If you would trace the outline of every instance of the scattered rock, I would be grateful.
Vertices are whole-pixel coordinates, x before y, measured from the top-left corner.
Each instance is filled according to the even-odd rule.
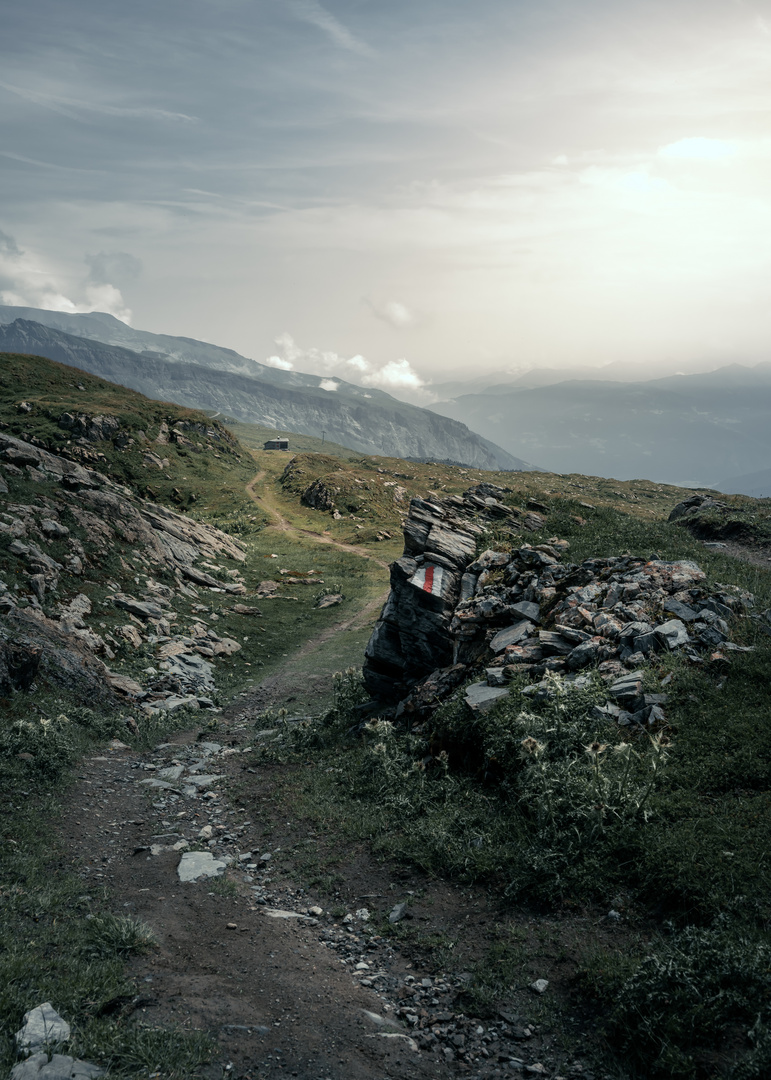
[[[395,904],[388,916],[390,924],[395,924],[408,917],[408,906],[406,902]]]
[[[13,1067],[10,1076],[10,1080],[93,1080],[97,1077],[104,1075],[105,1070],[93,1064],[64,1055],[55,1054],[49,1059],[48,1053],[40,1052]]]
[[[50,1002],[45,1002],[28,1012],[23,1016],[24,1026],[16,1032],[15,1039],[18,1050],[23,1053],[30,1054],[45,1048],[61,1045],[69,1040],[71,1031],[70,1026],[56,1011]]]
[[[508,690],[487,685],[484,682],[471,684],[466,690],[465,699],[470,708],[474,711],[485,712],[489,709],[498,701],[502,698],[508,696]]]
[[[329,594],[320,598],[316,605],[317,608],[322,609],[341,604],[344,598],[342,594]]]

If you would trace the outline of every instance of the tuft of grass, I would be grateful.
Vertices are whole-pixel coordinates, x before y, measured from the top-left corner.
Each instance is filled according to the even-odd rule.
[[[90,929],[93,943],[97,952],[107,956],[114,955],[121,958],[146,951],[156,944],[155,937],[150,927],[137,917],[106,913],[94,916],[90,923]]]

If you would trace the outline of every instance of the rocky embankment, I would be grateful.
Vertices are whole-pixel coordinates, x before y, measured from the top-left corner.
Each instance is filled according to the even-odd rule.
[[[0,472],[7,477],[21,477],[41,483],[34,501],[10,501],[7,482],[0,477],[5,498],[0,515],[0,532],[14,567],[12,586],[0,578],[0,688],[3,692],[31,686],[40,671],[55,685],[78,688],[83,705],[133,703],[148,709],[211,706],[214,687],[214,658],[240,650],[237,641],[221,636],[202,619],[207,605],[196,603],[202,589],[241,596],[247,591],[238,568],[245,558],[243,545],[225,533],[165,507],[143,500],[101,473],[0,432]],[[154,645],[158,666],[146,669],[145,686],[107,666],[122,646],[136,647]],[[174,632],[180,600],[193,609],[193,617],[185,633]],[[126,621],[105,632],[104,611],[121,614]],[[105,592],[98,601],[92,597],[102,588]],[[246,614],[259,612],[242,605]]]
[[[624,725],[652,727],[662,721],[666,695],[642,693],[643,667],[657,653],[680,650],[694,663],[721,663],[728,651],[746,648],[731,642],[731,619],[752,611],[753,596],[733,585],[707,589],[705,572],[694,562],[651,560],[629,556],[587,559],[579,565],[565,560],[570,544],[555,537],[534,545],[520,543],[522,528],[540,529],[546,522],[542,516],[502,504],[503,490],[482,484],[459,497],[433,501],[413,499],[404,529],[405,553],[391,568],[391,592],[366,650],[364,677],[372,697],[396,704],[396,714],[426,715],[447,695],[478,672],[483,677],[466,690],[466,700],[473,709],[484,709],[509,693],[508,682],[521,673],[532,679],[532,692],[548,692],[544,677],[558,675],[573,683],[594,668],[609,685],[609,699],[602,713]],[[493,522],[510,526],[512,541],[476,554]]]

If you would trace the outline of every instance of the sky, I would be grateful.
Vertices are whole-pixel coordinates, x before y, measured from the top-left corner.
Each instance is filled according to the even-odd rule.
[[[0,46],[0,302],[71,311],[106,310],[140,329],[204,339],[267,363],[373,385],[419,402],[432,400],[441,381],[539,367],[576,368],[614,363],[659,372],[768,360],[771,329],[771,0],[474,0],[112,0],[28,0],[6,8]]]

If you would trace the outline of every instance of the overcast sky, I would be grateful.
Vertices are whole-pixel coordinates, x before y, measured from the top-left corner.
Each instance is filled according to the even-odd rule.
[[[69,310],[107,310],[140,328],[210,340],[256,359],[408,391],[444,379],[536,365],[567,366],[615,362],[681,365],[771,359],[771,3],[743,0],[324,0],[28,0],[6,7],[0,45],[0,292],[3,302]]]

